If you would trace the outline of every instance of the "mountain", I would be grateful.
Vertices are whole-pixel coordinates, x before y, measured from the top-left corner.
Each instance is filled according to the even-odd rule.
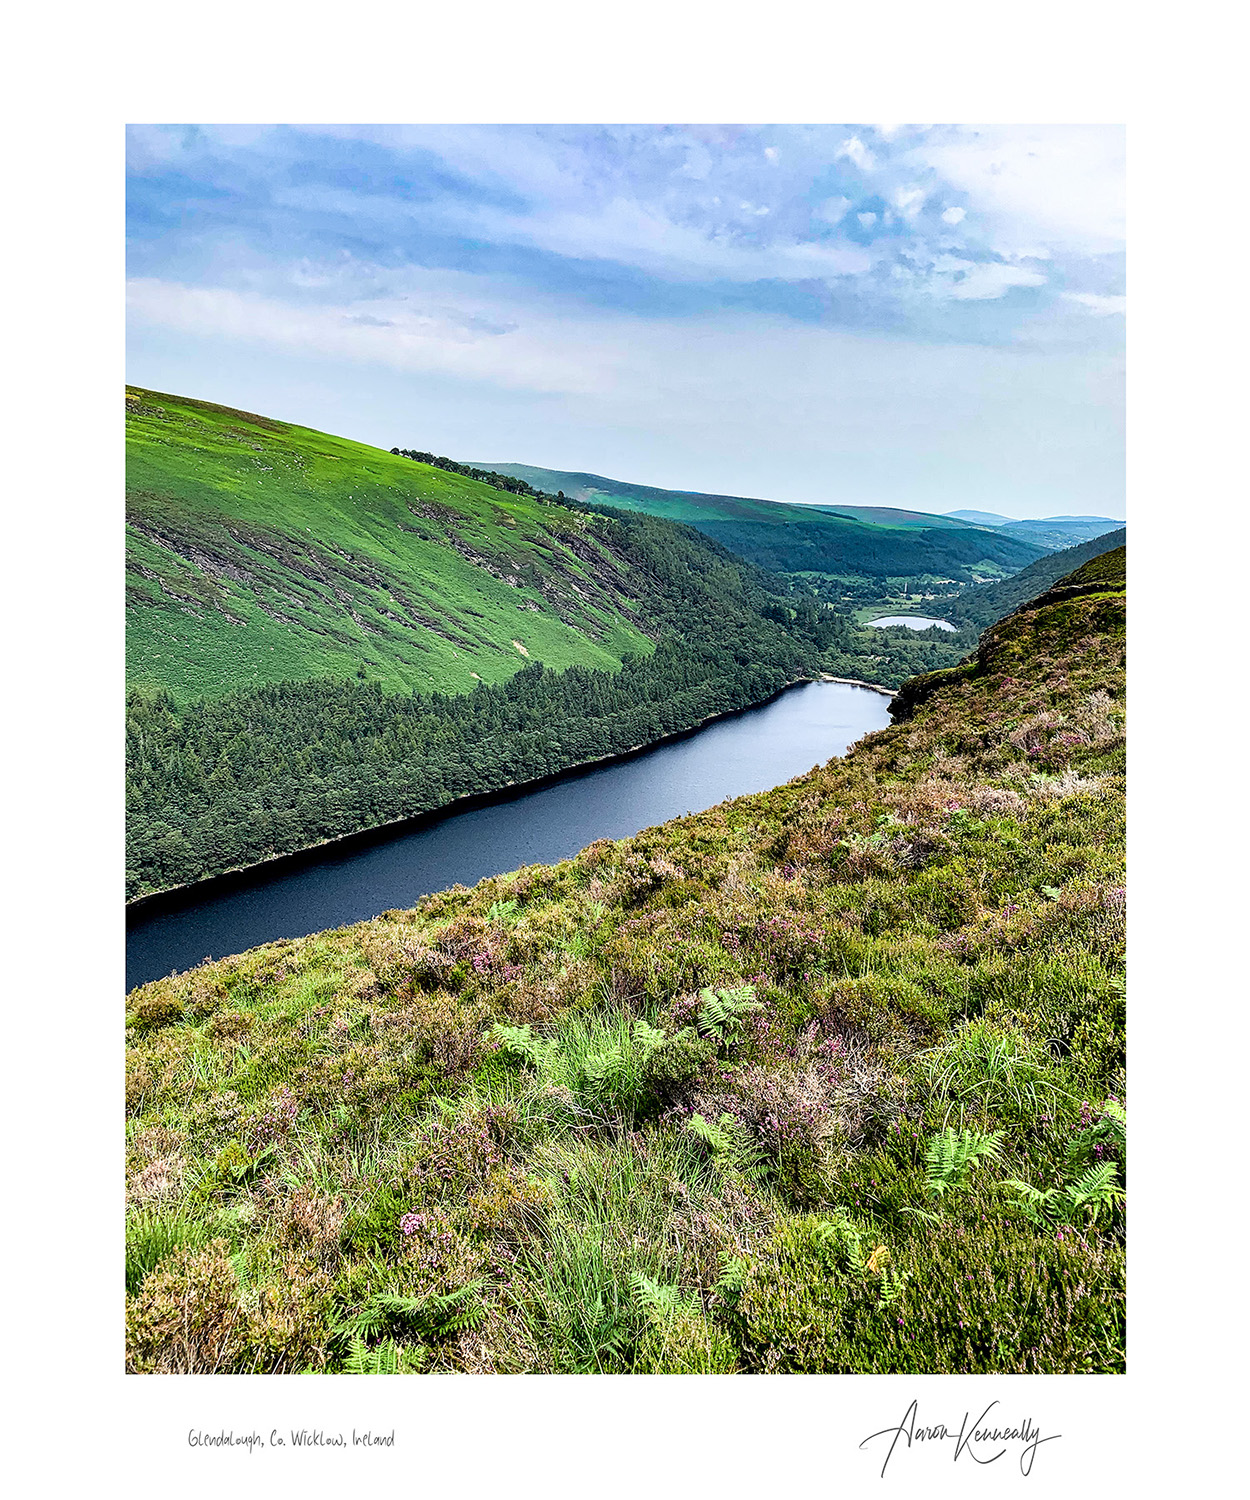
[[[1091,559],[1123,549],[1126,543],[1126,530],[1122,528],[1092,540],[1040,558],[1010,578],[964,591],[957,599],[943,602],[943,609],[952,622],[983,629],[1001,619]]]
[[[137,898],[442,808],[461,796],[490,792],[624,751],[765,699],[787,684],[828,670],[892,681],[943,661],[933,645],[874,641],[816,603],[784,604],[789,588],[689,527],[638,512],[588,513],[346,440],[206,403],[134,389],[128,392],[128,506],[127,895]]]
[[[1013,518],[978,510],[956,510],[944,513],[947,517],[963,521],[973,525],[997,527],[1010,524]]]
[[[1124,553],[1116,550],[990,628],[969,660],[900,694],[896,724],[790,783],[578,854],[441,893],[367,923],[256,949],[132,991],[126,1014],[126,1365],[131,1372],[1118,1373],[1125,1369]]]
[[[1107,517],[1061,516],[1041,519],[1009,522],[1001,528],[1000,534],[1013,537],[1053,549],[1064,549],[1088,540],[1093,540],[1123,529],[1123,523]]]
[[[615,669],[626,654],[652,651],[654,628],[647,618],[650,580],[630,577],[628,568],[578,515],[529,497],[511,494],[342,438],[187,398],[127,388],[127,643],[129,683],[168,691],[179,701],[282,681],[360,675],[391,690],[471,691],[477,681],[501,682],[531,659],[559,668],[575,664]]]
[[[560,492],[590,505],[638,510],[689,524],[759,566],[779,573],[810,572],[878,578],[927,575],[973,580],[977,563],[1013,571],[1035,559],[1043,549],[1043,544],[945,517],[879,507],[797,505],[758,499],[668,490],[629,484],[596,475],[510,464],[480,465],[521,479],[550,493]]]

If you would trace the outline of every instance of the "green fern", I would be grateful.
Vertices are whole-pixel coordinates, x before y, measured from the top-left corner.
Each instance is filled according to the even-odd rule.
[[[961,1131],[949,1127],[930,1138],[926,1152],[925,1173],[927,1190],[931,1196],[941,1197],[951,1188],[962,1184],[973,1164],[982,1157],[994,1160],[1001,1159],[1002,1132],[984,1133],[966,1129]]]
[[[496,1022],[488,1036],[498,1044],[500,1051],[527,1063],[540,1072],[545,1069],[558,1049],[555,1043],[535,1035],[528,1024],[517,1027]]]
[[[643,1274],[631,1272],[630,1281],[636,1301],[648,1320],[658,1326],[662,1326],[678,1315],[692,1310],[692,1304],[682,1296],[679,1286],[661,1283]]]
[[[668,1040],[666,1033],[652,1026],[641,1017],[634,1021],[633,1032],[633,1039],[636,1052],[644,1063],[656,1050]]]
[[[887,1310],[901,1297],[909,1277],[907,1272],[884,1270],[881,1276],[880,1290],[876,1306],[878,1312]]]
[[[719,1168],[735,1171],[750,1181],[758,1182],[766,1176],[770,1165],[768,1157],[741,1123],[727,1113],[721,1115],[718,1123],[713,1124],[697,1113],[687,1121],[686,1128],[707,1145],[713,1160]]]
[[[626,1070],[625,1058],[619,1047],[609,1047],[598,1053],[589,1055],[582,1060],[580,1074],[577,1080],[577,1092],[585,1095],[595,1102],[603,1102],[615,1094],[624,1078]]]
[[[1098,1119],[1087,1129],[1076,1135],[1069,1144],[1066,1156],[1066,1173],[1070,1176],[1083,1166],[1089,1163],[1099,1145],[1110,1152],[1122,1163],[1126,1155],[1126,1113],[1122,1106],[1112,1100],[1107,1100]]]
[[[1116,1166],[1115,1162],[1102,1162],[1086,1170],[1075,1181],[1042,1190],[1017,1179],[1009,1179],[1004,1185],[1015,1190],[1026,1216],[1039,1225],[1069,1224],[1093,1226],[1125,1201],[1126,1194],[1115,1182]]]
[[[708,1122],[701,1114],[695,1113],[687,1123],[687,1129],[706,1144],[713,1155],[725,1155],[732,1150],[732,1140],[725,1128]],[[731,1117],[722,1115],[722,1120],[728,1121]]]
[[[513,925],[516,918],[519,902],[514,899],[509,900],[497,900],[491,904],[485,915],[488,922],[494,925],[506,927]]]
[[[729,1307],[736,1306],[746,1286],[749,1269],[749,1264],[747,1260],[730,1252],[722,1251],[719,1258],[721,1269],[720,1275],[712,1289],[715,1296]]]
[[[730,1043],[741,1035],[745,1025],[745,1018],[749,1013],[763,1009],[762,1003],[756,999],[754,986],[742,985],[737,987],[718,989],[705,988],[699,993],[702,1004],[697,1019],[698,1028],[705,1034],[713,1034],[723,1043]]]
[[[377,1294],[343,1325],[341,1331],[351,1339],[367,1339],[398,1333],[426,1340],[447,1338],[464,1329],[478,1326],[486,1315],[478,1294],[484,1282],[478,1280],[442,1295],[419,1299],[383,1293]]]
[[[1126,1198],[1124,1191],[1115,1185],[1116,1164],[1112,1162],[1102,1162],[1090,1168],[1065,1190],[1073,1217],[1085,1217],[1091,1225],[1096,1223],[1105,1213],[1109,1213]]]
[[[424,1362],[419,1353],[389,1339],[385,1339],[375,1346],[368,1346],[360,1336],[354,1336],[349,1340],[348,1352],[343,1365],[344,1374],[395,1374],[419,1372],[424,1368]]]

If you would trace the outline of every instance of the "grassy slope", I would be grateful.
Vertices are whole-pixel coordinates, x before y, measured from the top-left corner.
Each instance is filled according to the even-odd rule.
[[[542,469],[524,465],[498,464],[490,466],[552,493],[561,490],[573,498],[593,503],[640,510],[693,526],[763,567],[785,572],[812,569],[828,572],[884,576],[931,572],[941,575],[982,561],[1019,569],[1037,556],[1041,548],[1035,543],[973,526],[952,518],[881,507],[803,506],[750,498],[674,491],[628,484],[589,474]]]
[[[1126,532],[1123,528],[1038,559],[1011,578],[969,590],[944,606],[952,621],[984,628],[1002,618],[1092,558],[1114,552],[1125,545]]]
[[[1123,1179],[1114,1096],[1123,1099],[1123,553],[1098,560],[1079,589],[1060,589],[986,632],[978,656],[847,756],[782,786],[578,855],[428,898],[373,922],[266,947],[134,991],[128,1008],[128,1360],[133,1369],[1115,1371],[1123,1368],[1123,1215],[1111,1200],[1096,1215],[1057,1195],[1093,1172],[1108,1189]],[[961,1173],[926,1169],[927,1144],[946,1126],[978,1130],[999,1146]],[[720,1019],[699,990],[746,983],[764,1008]],[[1053,1193],[1032,1216],[1012,1178]]]
[[[468,692],[480,678],[496,682],[512,674],[529,656],[557,669],[576,663],[613,669],[626,652],[652,649],[626,577],[575,515],[351,441],[184,398],[127,389],[128,581],[128,680],[135,686],[169,689],[177,698],[209,696],[274,681],[364,672],[389,688]]]

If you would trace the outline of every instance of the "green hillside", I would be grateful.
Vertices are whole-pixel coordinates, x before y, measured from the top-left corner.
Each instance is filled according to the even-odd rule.
[[[1036,543],[987,528],[974,527],[953,518],[879,507],[805,506],[749,498],[667,490],[623,483],[596,475],[506,464],[483,465],[553,493],[561,492],[584,503],[639,510],[689,524],[760,566],[780,573],[811,572],[880,578],[927,574],[973,581],[977,564],[990,564],[992,571],[1014,571],[1036,558],[1044,548]]]
[[[756,704],[789,683],[826,672],[890,684],[957,658],[951,645],[883,637],[808,599],[693,528],[641,512],[584,510],[405,456],[202,402],[134,390],[128,392],[128,509],[127,896],[133,898],[206,878],[637,747],[715,715]]]
[[[644,600],[650,585],[631,581],[628,567],[588,531],[584,517],[340,438],[190,399],[127,388],[127,681],[183,700],[286,680],[364,675],[388,688],[469,692],[478,680],[501,682],[529,660],[564,666],[617,667],[626,653],[652,650]]]
[[[1011,578],[965,591],[957,597],[943,603],[944,612],[953,623],[983,629],[1010,613],[1091,559],[1110,553],[1125,546],[1126,530],[1122,528],[1038,559]]]
[[[1122,551],[991,628],[970,661],[901,699],[897,723],[790,784],[542,865],[449,891],[357,926],[270,945],[134,990],[127,1005],[126,1368],[136,1372],[818,1372],[1115,1373],[1125,1369],[1124,592]]]

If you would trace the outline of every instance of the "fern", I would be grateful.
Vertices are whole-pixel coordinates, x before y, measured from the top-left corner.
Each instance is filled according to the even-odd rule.
[[[1026,1216],[1040,1225],[1085,1223],[1091,1227],[1125,1201],[1125,1192],[1115,1184],[1116,1166],[1115,1162],[1102,1162],[1086,1170],[1073,1182],[1042,1190],[1016,1179],[1009,1179],[1005,1185],[1015,1190]]]
[[[747,1014],[764,1008],[756,998],[754,987],[749,984],[732,988],[718,989],[705,988],[699,993],[702,1004],[696,1021],[700,1031],[713,1034],[723,1043],[729,1043],[741,1036]]]
[[[949,1127],[930,1138],[926,1152],[925,1172],[927,1189],[931,1196],[942,1197],[950,1188],[962,1184],[974,1162],[983,1157],[993,1160],[1001,1159],[1002,1132],[984,1133],[965,1129],[961,1131]]]
[[[882,1274],[880,1288],[875,1310],[879,1312],[889,1309],[901,1296],[908,1280],[908,1272],[884,1270]]]
[[[651,1054],[668,1040],[666,1033],[652,1026],[641,1017],[634,1021],[633,1032],[633,1039],[636,1052],[644,1064]]]
[[[490,1029],[490,1038],[498,1044],[500,1051],[527,1063],[539,1071],[544,1071],[558,1049],[555,1043],[543,1038],[535,1036],[530,1026],[526,1024],[518,1027],[497,1023]]]
[[[1090,1127],[1075,1136],[1069,1144],[1065,1163],[1068,1176],[1074,1173],[1081,1167],[1088,1164],[1097,1147],[1108,1148],[1122,1162],[1126,1154],[1126,1115],[1123,1107],[1113,1100],[1107,1100],[1099,1117]],[[1102,1151],[1095,1153],[1101,1157]]]
[[[352,1340],[363,1340],[397,1332],[426,1340],[447,1338],[464,1329],[478,1326],[485,1316],[485,1308],[477,1295],[484,1283],[478,1280],[442,1295],[418,1299],[383,1293],[377,1294],[340,1328]]]
[[[734,1255],[732,1252],[722,1251],[719,1256],[721,1269],[720,1276],[711,1291],[726,1305],[732,1307],[736,1305],[745,1289],[750,1265],[743,1257]]]
[[[732,1139],[724,1128],[710,1123],[701,1114],[695,1113],[687,1123],[687,1128],[708,1146],[713,1155],[725,1155],[732,1150]],[[730,1116],[723,1116],[722,1119],[729,1120]]]
[[[399,1374],[421,1369],[421,1363],[404,1347],[389,1339],[371,1347],[358,1336],[353,1336],[349,1342],[348,1351],[343,1367],[344,1372],[350,1374]]]
[[[511,900],[497,900],[491,904],[485,915],[486,921],[494,925],[506,927],[513,925],[515,920],[519,902],[512,898]]]
[[[1066,1189],[1068,1203],[1073,1217],[1086,1217],[1091,1225],[1096,1223],[1104,1212],[1110,1212],[1126,1198],[1124,1192],[1115,1185],[1116,1163],[1104,1162],[1090,1168]]]
[[[661,1283],[640,1273],[631,1273],[630,1281],[636,1301],[649,1321],[661,1327],[678,1314],[691,1311],[691,1303],[682,1296],[680,1288],[675,1285]]]
[[[764,1178],[769,1168],[769,1159],[742,1124],[727,1113],[721,1115],[718,1123],[713,1124],[698,1113],[692,1116],[685,1127],[707,1145],[714,1162],[721,1168],[736,1171],[750,1181],[758,1182]]]
[[[584,1094],[599,1103],[615,1094],[625,1075],[625,1059],[619,1047],[609,1047],[601,1052],[587,1056],[582,1060],[577,1091]]]

